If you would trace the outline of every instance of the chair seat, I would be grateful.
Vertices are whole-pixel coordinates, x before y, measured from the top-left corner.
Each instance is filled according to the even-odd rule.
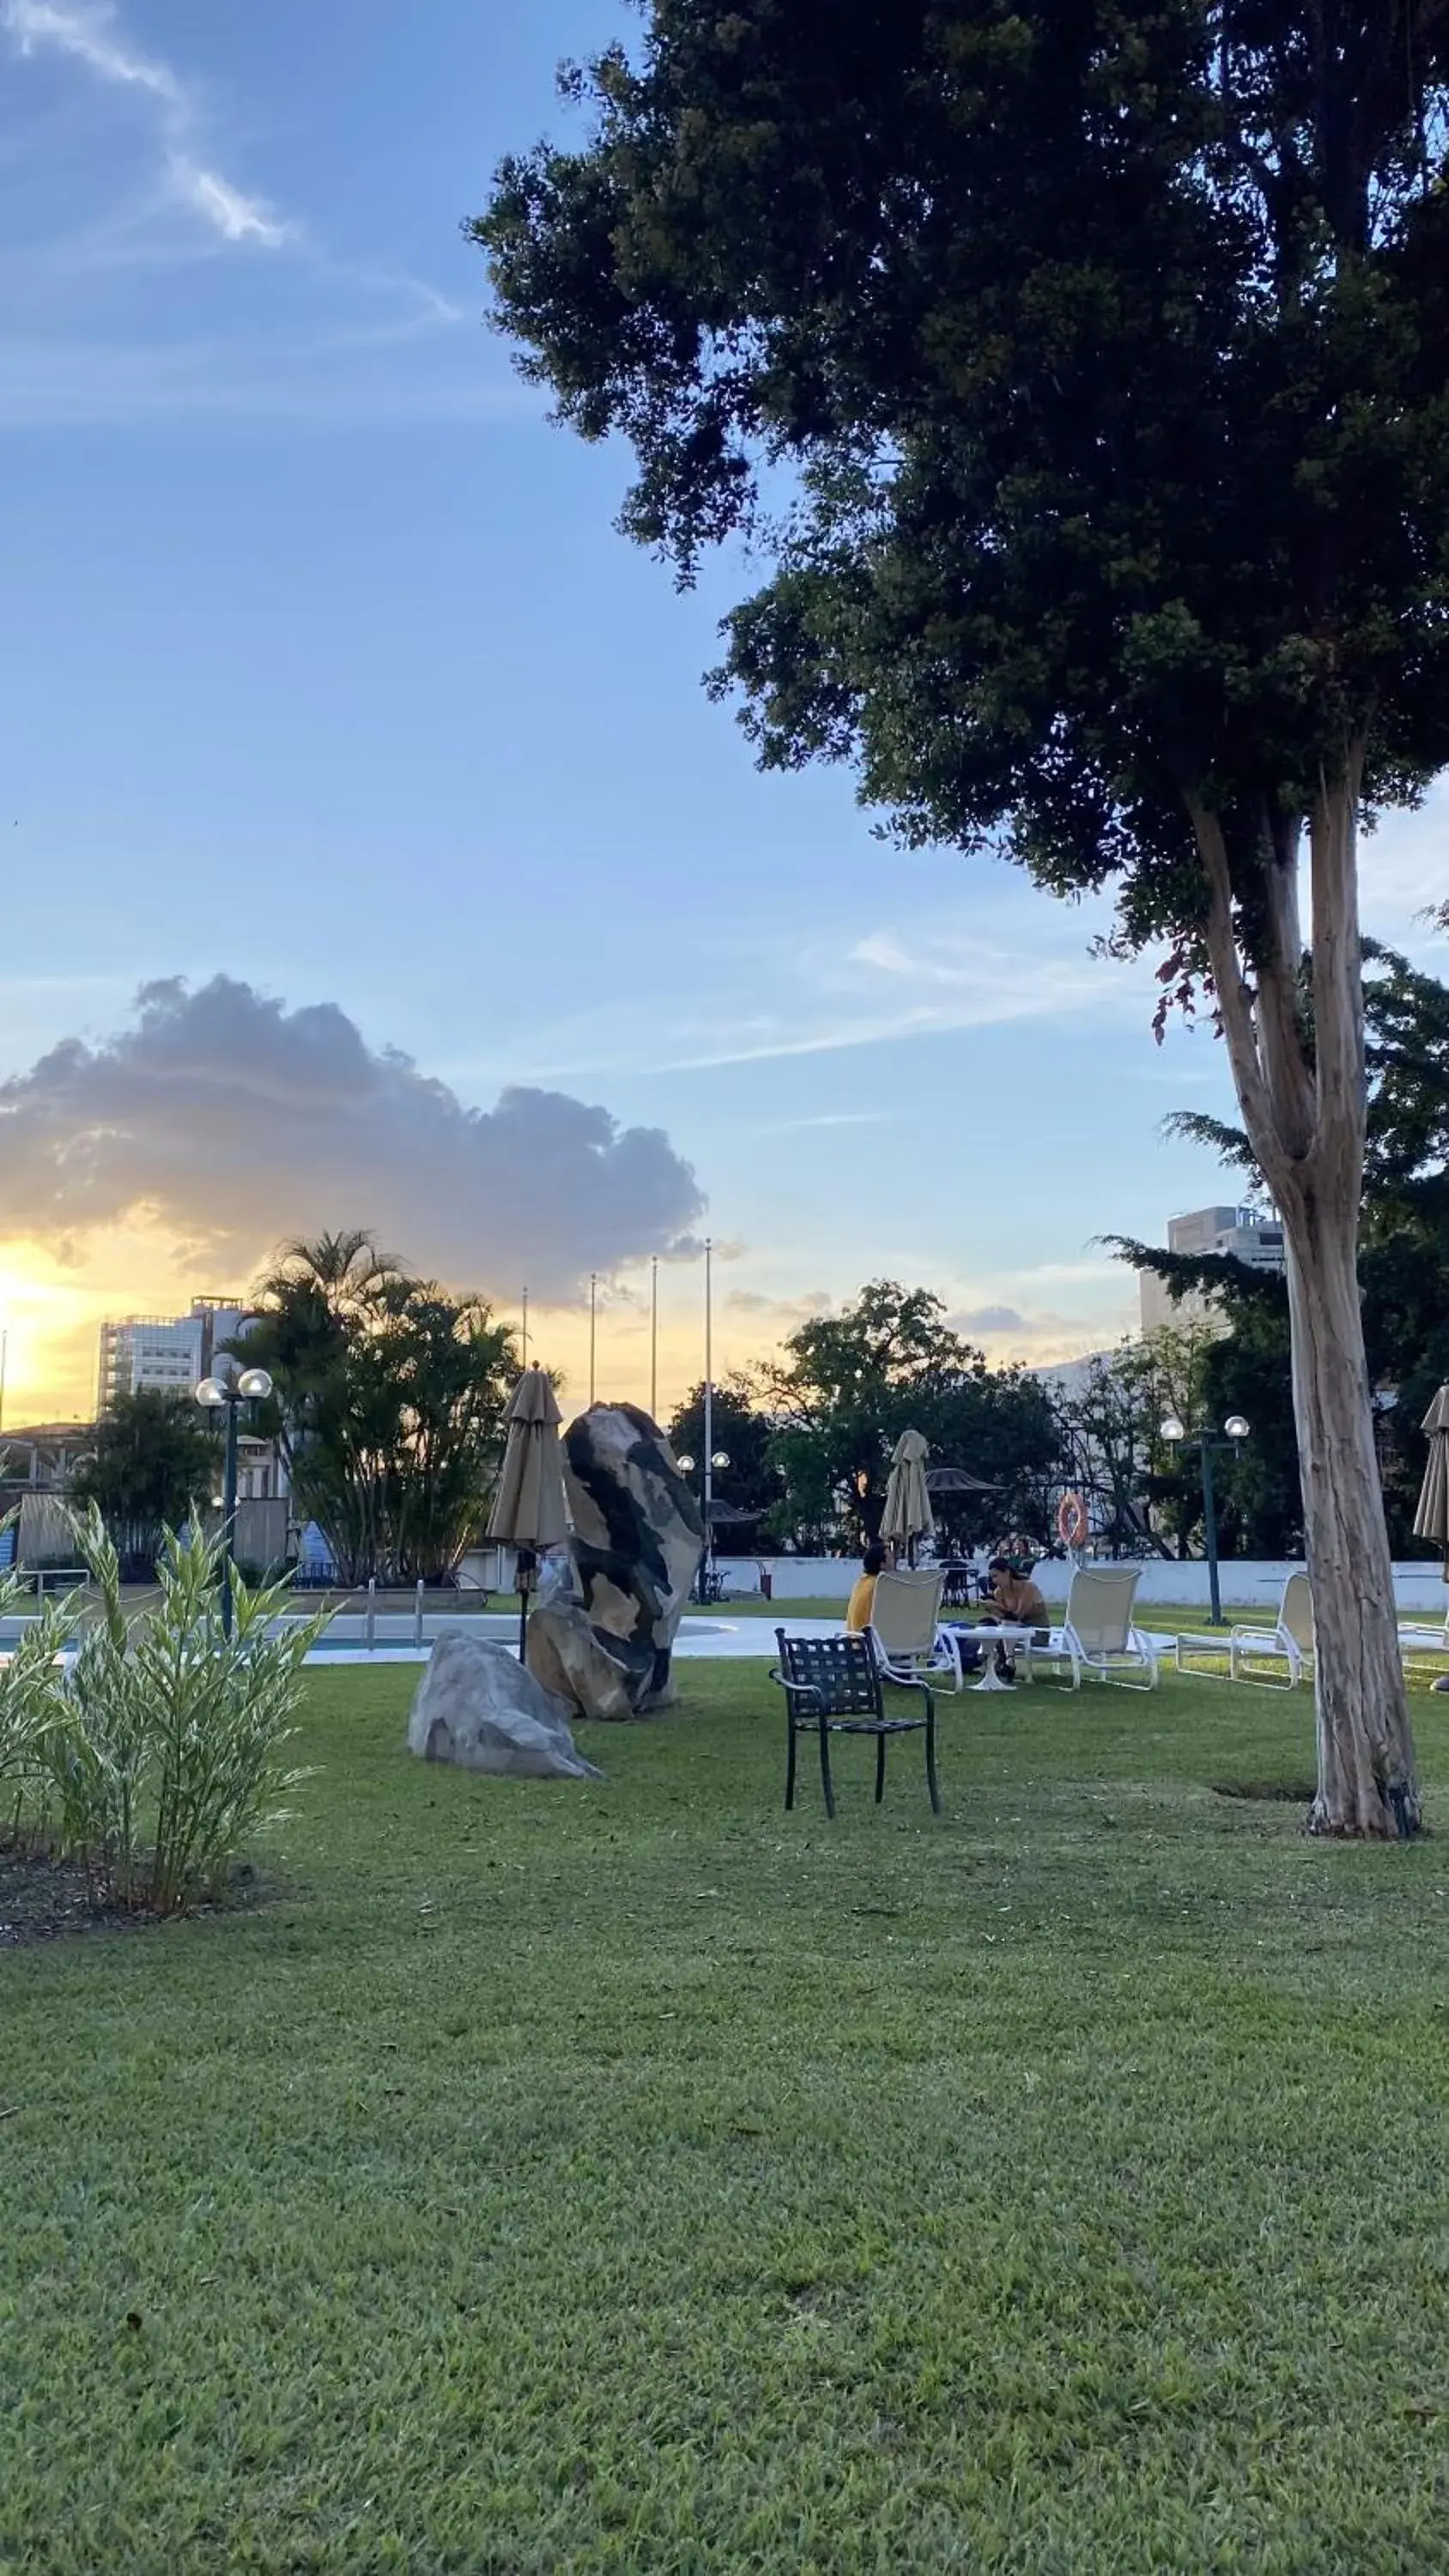
[[[922,1730],[928,1722],[923,1715],[903,1718],[859,1716],[826,1717],[825,1721],[831,1732],[875,1735],[903,1733]],[[794,1721],[807,1732],[815,1729],[821,1721],[813,1716]]]

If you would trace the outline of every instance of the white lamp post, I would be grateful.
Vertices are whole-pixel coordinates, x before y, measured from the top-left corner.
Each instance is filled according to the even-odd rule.
[[[1210,1600],[1210,1625],[1222,1626],[1215,1496],[1212,1459],[1214,1450],[1234,1451],[1249,1434],[1250,1424],[1241,1413],[1228,1415],[1221,1435],[1203,1431],[1190,1435],[1180,1417],[1168,1415],[1160,1424],[1160,1435],[1168,1444],[1199,1448],[1201,1464],[1205,1549],[1209,1572]]]
[[[233,1569],[238,1460],[238,1414],[243,1405],[266,1400],[273,1392],[273,1379],[267,1370],[253,1367],[233,1377],[212,1374],[196,1387],[196,1401],[207,1409],[227,1409],[223,1499],[222,1624],[223,1638],[230,1639],[233,1622]]]

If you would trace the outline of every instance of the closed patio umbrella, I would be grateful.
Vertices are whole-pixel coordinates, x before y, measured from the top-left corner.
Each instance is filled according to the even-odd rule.
[[[507,1446],[487,1531],[489,1538],[516,1549],[521,1606],[519,1656],[525,1658],[529,1592],[538,1554],[565,1541],[568,1534],[559,1428],[562,1417],[546,1370],[531,1365],[522,1376],[507,1409]]]
[[[904,1545],[913,1564],[916,1540],[933,1534],[935,1523],[926,1480],[925,1462],[928,1455],[928,1442],[918,1431],[906,1429],[896,1443],[881,1525],[881,1537],[899,1546]]]
[[[1449,1582],[1449,1385],[1442,1385],[1438,1391],[1421,1426],[1428,1438],[1428,1459],[1413,1525],[1415,1534],[1439,1544],[1446,1578]]]

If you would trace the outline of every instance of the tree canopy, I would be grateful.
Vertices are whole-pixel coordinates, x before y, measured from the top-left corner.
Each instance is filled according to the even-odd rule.
[[[80,1506],[95,1503],[127,1572],[149,1579],[167,1529],[179,1529],[210,1504],[220,1473],[216,1439],[190,1395],[146,1388],[118,1395],[96,1426],[93,1454],[78,1465],[69,1491]]]
[[[1434,1391],[1449,1371],[1449,986],[1387,947],[1366,942],[1367,1136],[1358,1271],[1369,1374],[1379,1402],[1378,1431],[1390,1539],[1396,1556],[1431,1553],[1411,1528],[1425,1457],[1420,1425]],[[1214,1421],[1241,1410],[1253,1424],[1253,1437],[1222,1475],[1224,1544],[1269,1557],[1297,1553],[1303,1542],[1303,1507],[1292,1443],[1291,1348],[1287,1286],[1282,1277],[1223,1255],[1192,1256],[1113,1237],[1124,1260],[1157,1273],[1175,1294],[1206,1293],[1218,1304],[1224,1328],[1204,1354],[1202,1404]],[[1173,1130],[1209,1147],[1259,1188],[1263,1180],[1246,1135],[1225,1121],[1185,1112],[1167,1122]]]
[[[1057,891],[1120,879],[1126,936],[1199,939],[1210,907],[1193,814],[1210,808],[1249,951],[1274,943],[1269,881],[1321,784],[1361,742],[1370,796],[1398,798],[1449,759],[1449,388],[1449,196],[1442,185],[1449,17],[1438,0],[915,0],[653,0],[637,61],[617,47],[563,77],[564,95],[594,118],[583,150],[541,147],[507,161],[475,235],[490,255],[502,320],[585,437],[626,436],[640,467],[623,523],[691,576],[703,548],[743,529],[775,559],[772,578],[730,618],[724,670],[767,762],[847,757],[906,836],[976,844],[1005,825],[1020,856]]]
[[[846,760],[905,843],[1005,844],[1053,892],[1114,888],[1121,946],[1161,945],[1163,1007],[1210,986],[1249,1139],[1285,1226],[1293,1334],[1294,1407],[1315,1607],[1320,1829],[1389,1835],[1418,1810],[1354,1264],[1365,1129],[1356,837],[1364,813],[1413,798],[1449,760],[1449,17],[1444,0],[789,0],[649,0],[637,57],[615,45],[563,83],[593,122],[581,150],[542,145],[505,163],[474,235],[489,255],[501,322],[585,437],[626,439],[638,464],[622,524],[691,579],[703,549],[744,534],[768,577],[729,617],[717,690],[733,693],[766,764]],[[1306,837],[1311,911],[1306,992],[1298,878]]]
[[[238,1354],[269,1369],[275,1382],[274,1413],[299,1510],[318,1521],[347,1582],[438,1580],[450,1574],[481,1523],[501,1452],[503,1416],[519,1366],[512,1336],[479,1297],[450,1295],[381,1252],[367,1234],[356,1231],[291,1245],[258,1289]]]
[[[990,1370],[983,1355],[950,1328],[941,1299],[929,1292],[878,1279],[837,1314],[812,1318],[787,1339],[778,1361],[759,1372],[759,1395],[776,1428],[770,1454],[784,1481],[787,1509],[802,1529],[833,1539],[844,1527],[859,1538],[873,1538],[879,1527],[894,1444],[907,1427],[923,1433],[935,1464],[964,1467],[996,1489],[956,1511],[959,1537],[969,1542],[1021,1521],[1042,1537],[1041,1493],[1058,1448],[1048,1398],[1039,1383],[1019,1369]]]

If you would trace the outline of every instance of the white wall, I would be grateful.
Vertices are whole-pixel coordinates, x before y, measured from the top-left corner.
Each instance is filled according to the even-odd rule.
[[[859,1569],[855,1559],[768,1558],[773,1599],[785,1601],[813,1598],[846,1601]],[[1265,1610],[1275,1604],[1288,1575],[1299,1568],[1291,1561],[1223,1560],[1220,1566],[1220,1594],[1225,1607]],[[1141,1562],[1138,1598],[1143,1602],[1207,1607],[1210,1599],[1207,1564],[1152,1559]],[[1396,1597],[1399,1610],[1444,1619],[1449,1600],[1438,1564],[1420,1561],[1395,1566]],[[1064,1603],[1071,1570],[1065,1561],[1048,1559],[1038,1563],[1034,1577],[1049,1604]],[[730,1589],[741,1594],[759,1590],[759,1559],[720,1558],[717,1565]]]

